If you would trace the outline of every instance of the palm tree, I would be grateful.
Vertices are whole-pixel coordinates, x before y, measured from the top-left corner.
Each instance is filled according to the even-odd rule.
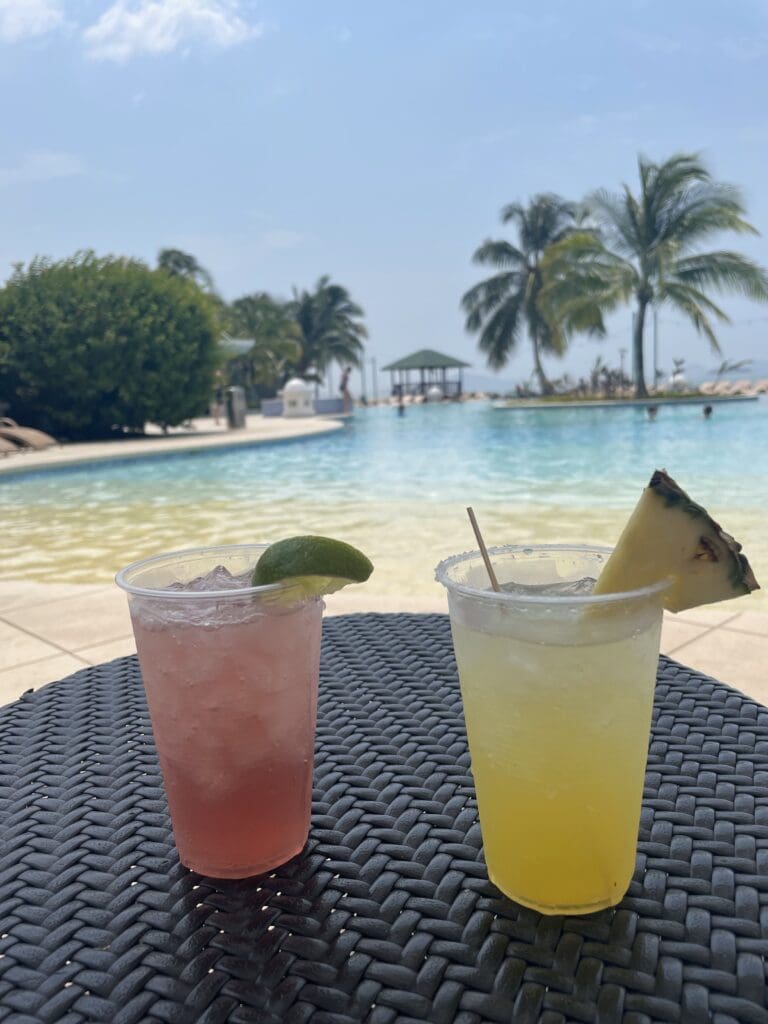
[[[720,380],[723,375],[737,371],[746,368],[751,365],[752,361],[750,358],[737,361],[731,361],[725,360],[721,362],[714,372],[716,373],[716,382]]]
[[[290,367],[302,356],[301,333],[288,304],[276,300],[266,293],[261,292],[244,296],[234,301],[227,309],[226,326],[229,334],[252,340],[254,345],[248,352],[232,361],[235,374],[250,388],[261,386],[274,389],[284,382]]]
[[[706,293],[712,290],[737,292],[758,301],[768,301],[768,277],[762,268],[737,252],[722,250],[700,252],[700,245],[719,232],[758,233],[744,218],[745,208],[740,192],[732,186],[714,181],[697,154],[676,154],[659,165],[639,157],[640,190],[636,196],[626,184],[619,195],[600,189],[584,202],[596,229],[577,233],[550,250],[546,262],[547,286],[542,302],[567,330],[587,329],[604,334],[603,314],[631,301],[635,306],[633,337],[633,374],[636,398],[647,397],[644,373],[643,344],[646,315],[649,306],[670,306],[687,317],[716,353],[720,351],[712,321],[729,322],[727,315]]]
[[[346,288],[331,282],[326,274],[319,279],[313,292],[294,290],[294,297],[289,307],[292,316],[298,326],[300,334],[301,353],[294,367],[298,375],[318,379],[329,366],[335,362],[341,365],[360,366],[363,349],[363,339],[367,337],[367,330],[360,320],[364,314],[362,308],[353,302]]]
[[[550,247],[568,237],[574,231],[576,208],[553,193],[533,196],[527,207],[517,203],[507,205],[501,212],[502,223],[515,222],[518,236],[517,246],[505,240],[487,240],[474,252],[474,262],[496,268],[498,272],[468,290],[461,300],[466,316],[466,330],[479,333],[479,348],[486,356],[488,366],[496,371],[504,367],[517,346],[524,326],[531,342],[535,369],[542,393],[551,394],[554,390],[544,371],[541,361],[542,353],[563,356],[566,346],[566,335],[553,318],[548,316],[540,301],[543,284],[542,260]]]
[[[158,255],[158,268],[174,276],[180,276],[189,278],[205,291],[213,293],[214,289],[212,275],[198,261],[194,256],[178,249],[161,249]]]

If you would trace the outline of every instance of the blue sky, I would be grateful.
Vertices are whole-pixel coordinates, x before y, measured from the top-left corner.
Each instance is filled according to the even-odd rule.
[[[497,212],[504,203],[551,190],[576,199],[594,187],[634,183],[637,151],[659,160],[682,148],[702,151],[716,176],[744,188],[750,218],[763,235],[729,242],[768,265],[768,105],[768,0],[734,0],[730,3],[645,0],[520,0],[351,2],[299,0],[0,0],[0,100],[3,130],[0,146],[0,267],[5,277],[13,262],[44,253],[60,258],[82,248],[134,255],[153,263],[161,246],[186,248],[208,267],[226,299],[260,289],[288,297],[292,285],[309,286],[324,272],[346,285],[367,311],[370,354],[382,364],[423,346],[463,356],[483,373],[483,361],[463,327],[458,298],[480,275],[469,259],[483,238],[503,235]],[[768,309],[729,298],[724,303],[735,324],[720,333],[727,357],[768,359]],[[613,319],[608,341],[576,340],[566,360],[549,364],[551,374],[583,372],[599,353],[613,363],[629,338],[629,312]],[[717,361],[678,316],[660,314],[661,366],[678,356],[710,369]],[[525,343],[503,376],[518,381],[531,371]]]

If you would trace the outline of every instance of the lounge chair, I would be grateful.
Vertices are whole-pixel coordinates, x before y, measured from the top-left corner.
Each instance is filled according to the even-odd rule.
[[[19,446],[12,442],[0,436],[0,456],[5,456],[20,451]]]
[[[11,441],[17,448],[38,450],[49,447],[58,443],[52,436],[35,428],[21,427],[12,419],[5,417],[0,419],[0,440]]]

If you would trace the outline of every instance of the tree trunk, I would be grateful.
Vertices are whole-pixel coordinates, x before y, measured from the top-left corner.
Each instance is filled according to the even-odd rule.
[[[642,399],[648,397],[644,375],[644,352],[643,348],[645,316],[648,303],[646,299],[639,297],[638,305],[634,320],[633,331],[633,374],[635,398]]]
[[[554,388],[545,373],[540,358],[538,342],[535,338],[532,338],[532,344],[534,360],[534,367],[539,383],[540,390],[542,395],[549,395],[554,394]]]

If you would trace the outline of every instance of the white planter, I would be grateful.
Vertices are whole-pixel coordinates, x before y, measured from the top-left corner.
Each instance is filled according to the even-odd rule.
[[[314,402],[314,386],[301,378],[292,378],[285,385],[282,393],[284,417],[303,417],[315,415]]]

